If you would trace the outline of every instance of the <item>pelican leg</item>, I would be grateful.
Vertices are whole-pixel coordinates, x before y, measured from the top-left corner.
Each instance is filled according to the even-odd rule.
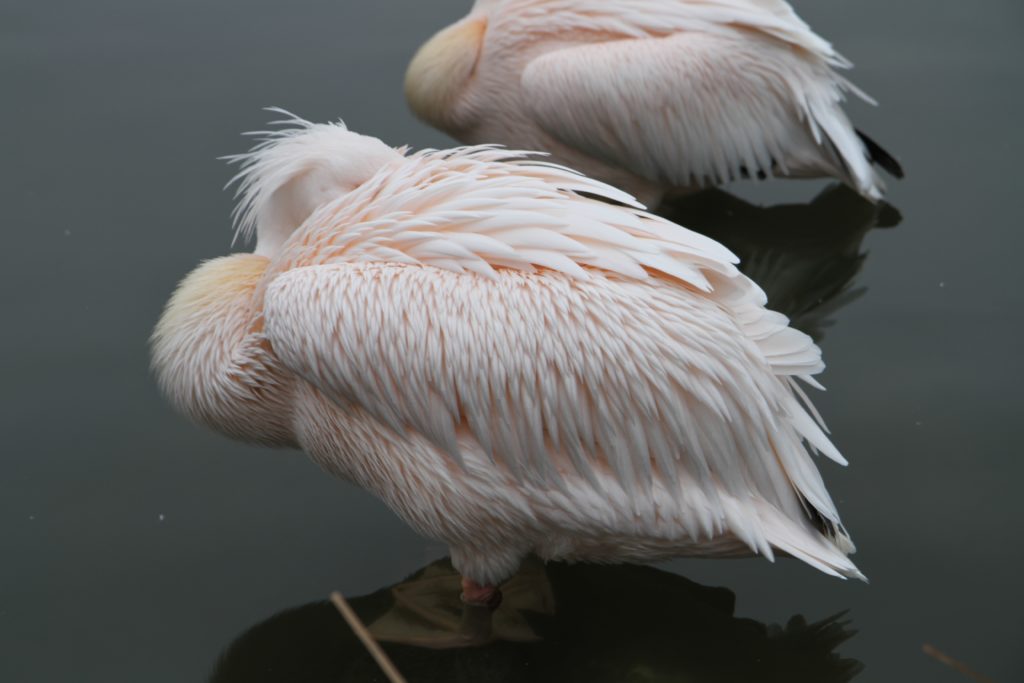
[[[380,641],[437,649],[459,648],[484,646],[497,641],[516,642],[535,642],[541,639],[522,613],[553,614],[553,596],[543,566],[538,562],[527,563],[524,569],[501,585],[482,585],[463,577],[446,562],[437,562],[421,575],[393,587],[394,606],[369,625],[370,632]]]
[[[502,601],[502,594],[499,588],[494,585],[481,585],[470,579],[463,577],[461,580],[462,591],[461,598],[465,604],[470,606],[485,607],[491,610],[497,609],[500,605]]]

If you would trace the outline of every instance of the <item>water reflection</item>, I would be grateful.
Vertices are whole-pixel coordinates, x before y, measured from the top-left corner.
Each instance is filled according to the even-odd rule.
[[[409,681],[439,681],[464,683],[571,681],[600,683],[737,682],[838,683],[852,680],[862,668],[857,661],[843,658],[834,650],[854,634],[840,615],[812,623],[797,615],[782,627],[734,617],[734,595],[726,589],[705,587],[678,576],[646,566],[529,565],[502,588],[506,599],[494,616],[495,643],[480,647],[438,650],[386,642],[384,647]],[[384,681],[384,677],[332,605],[324,601],[284,611],[245,632],[226,650],[210,679],[211,683],[308,683],[326,681]],[[380,639],[416,640],[455,625],[462,608],[458,601],[459,577],[445,559],[428,566],[400,584],[351,601],[353,607]]]
[[[741,257],[741,269],[767,292],[770,307],[788,315],[795,326],[819,341],[832,323],[830,318],[835,312],[863,295],[866,289],[853,286],[867,255],[861,251],[861,243],[871,229],[896,227],[902,219],[899,211],[887,203],[872,204],[845,186],[837,185],[825,189],[810,203],[759,207],[721,190],[710,190],[666,202],[657,212],[680,224],[703,233],[723,243]]]

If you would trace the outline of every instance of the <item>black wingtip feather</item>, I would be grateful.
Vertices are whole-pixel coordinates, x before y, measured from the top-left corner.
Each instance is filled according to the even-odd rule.
[[[872,162],[878,165],[896,178],[901,179],[904,177],[904,171],[900,163],[888,152],[879,144],[860,130],[855,131],[865,146],[867,151],[868,157]]]

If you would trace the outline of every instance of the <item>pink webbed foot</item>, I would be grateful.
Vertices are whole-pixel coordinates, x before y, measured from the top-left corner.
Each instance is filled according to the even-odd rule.
[[[470,579],[463,577],[461,580],[462,591],[461,598],[464,603],[471,606],[481,607],[485,607],[491,610],[496,610],[500,605],[502,601],[502,594],[499,588],[493,585],[481,585]]]

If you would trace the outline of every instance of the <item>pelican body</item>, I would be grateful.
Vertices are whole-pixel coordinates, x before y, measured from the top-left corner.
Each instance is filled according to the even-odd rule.
[[[421,534],[448,543],[454,565],[470,583],[486,588],[513,574],[525,556],[602,562],[649,561],[684,555],[719,557],[788,553],[833,576],[861,577],[847,556],[853,548],[813,461],[810,449],[842,462],[797,383],[822,370],[820,351],[807,336],[788,327],[785,317],[765,309],[763,292],[736,269],[734,256],[718,243],[645,212],[632,197],[605,184],[519,153],[484,146],[409,154],[336,125],[297,121],[236,160],[242,164],[239,215],[242,229],[256,232],[256,250],[207,261],[187,276],[173,295],[152,337],[155,376],[172,403],[186,415],[234,438],[274,446],[302,448],[326,470],[375,494]]]
[[[549,152],[554,160],[630,192],[652,207],[666,195],[745,177],[836,177],[873,201],[885,191],[873,161],[901,177],[900,164],[872,140],[855,130],[840,106],[848,90],[871,101],[837,71],[851,65],[808,26],[784,0],[477,0],[469,15],[424,44],[411,63],[406,76],[406,97],[417,116],[466,144],[494,143]]]

